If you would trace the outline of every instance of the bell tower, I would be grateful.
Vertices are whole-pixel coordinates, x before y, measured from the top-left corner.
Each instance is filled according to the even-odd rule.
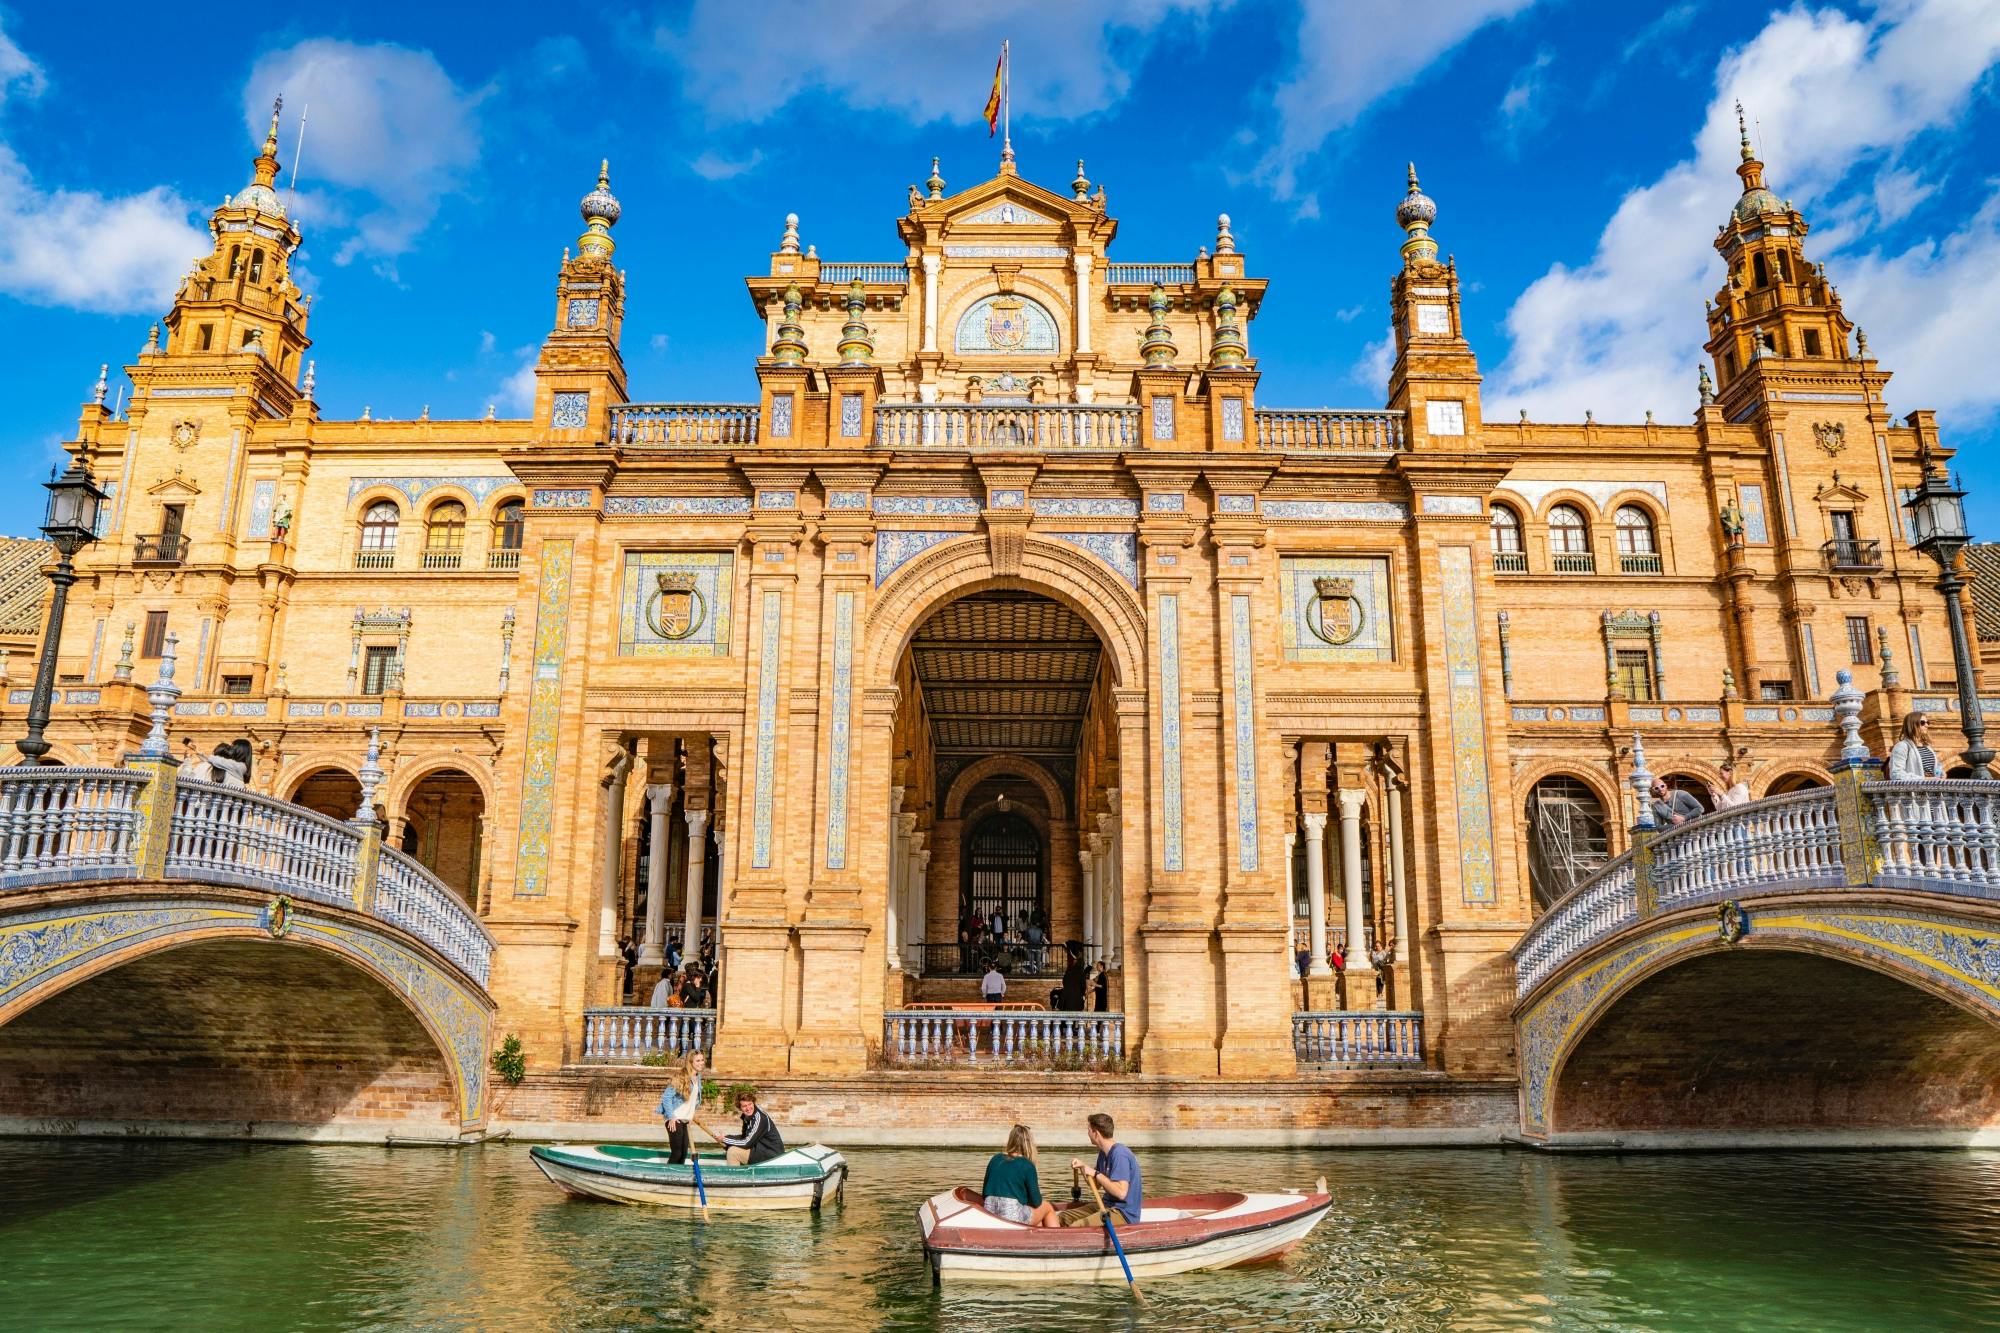
[[[1737,106],[1743,192],[1713,243],[1728,267],[1725,282],[1708,309],[1709,340],[1705,346],[1715,365],[1718,393],[1728,419],[1737,420],[1739,410],[1765,398],[1767,376],[1781,363],[1794,368],[1801,362],[1847,359],[1852,325],[1822,267],[1808,262],[1801,244],[1810,226],[1789,201],[1783,201],[1764,184],[1764,167],[1751,148],[1740,102]]]
[[[619,346],[623,312],[624,274],[611,261],[616,246],[610,232],[622,213],[619,202],[609,189],[608,161],[602,163],[596,186],[579,203],[586,226],[573,257],[566,251],[558,282],[553,329],[544,342],[536,370],[535,422],[546,435],[604,440],[611,406],[626,400],[626,375]]]
[[[1464,451],[1478,437],[1480,376],[1475,355],[1462,330],[1459,283],[1454,261],[1437,262],[1437,244],[1429,232],[1438,210],[1434,201],[1421,191],[1413,162],[1409,167],[1407,191],[1395,214],[1407,237],[1400,249],[1404,263],[1392,281],[1392,315],[1397,354],[1388,382],[1388,406],[1405,412],[1409,447]]]
[[[291,281],[288,265],[302,238],[275,186],[279,171],[277,140],[282,98],[275,102],[267,135],[253,164],[253,180],[211,214],[212,253],[196,262],[177,292],[171,312],[166,316],[164,345],[149,344],[145,353],[178,358],[261,357],[263,368],[255,377],[257,394],[280,411],[289,411],[304,350],[311,345],[306,330],[310,302]]]

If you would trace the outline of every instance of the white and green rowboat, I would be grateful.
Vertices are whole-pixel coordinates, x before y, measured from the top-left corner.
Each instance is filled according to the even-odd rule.
[[[531,1146],[530,1159],[551,1181],[571,1195],[610,1202],[688,1208],[704,1207],[692,1163],[670,1164],[668,1149],[624,1144],[555,1144]],[[720,1157],[702,1157],[699,1170],[708,1208],[733,1211],[819,1210],[825,1199],[841,1200],[848,1171],[844,1158],[836,1151],[818,1144],[790,1151],[755,1166],[730,1166]]]

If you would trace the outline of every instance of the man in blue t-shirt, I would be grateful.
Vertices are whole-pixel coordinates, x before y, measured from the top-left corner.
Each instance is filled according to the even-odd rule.
[[[1124,1224],[1138,1223],[1143,1205],[1141,1173],[1138,1161],[1130,1149],[1115,1141],[1113,1119],[1109,1114],[1095,1113],[1087,1118],[1088,1137],[1098,1151],[1094,1165],[1088,1168],[1089,1175],[1109,1208],[1118,1213]],[[1060,1220],[1062,1226],[1097,1224],[1101,1216],[1095,1202],[1064,1210]],[[1086,1171],[1085,1162],[1072,1157],[1072,1172]]]

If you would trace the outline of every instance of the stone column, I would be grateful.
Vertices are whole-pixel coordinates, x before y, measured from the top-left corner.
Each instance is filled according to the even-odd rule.
[[[602,828],[604,848],[600,885],[599,953],[601,959],[612,959],[618,956],[616,927],[622,866],[622,821],[627,789],[627,775],[633,758],[621,745],[604,786],[605,795]]]
[[[924,274],[924,322],[922,352],[937,352],[939,320],[938,299],[938,276],[942,263],[942,256],[927,253],[922,259]]]
[[[890,788],[890,822],[888,832],[889,842],[885,891],[885,914],[895,916],[904,900],[906,860],[904,829],[901,811],[906,789],[899,784]],[[887,967],[895,968],[897,951],[893,945],[894,937],[885,921],[885,958]]]
[[[1327,960],[1325,909],[1325,854],[1324,835],[1328,815],[1323,812],[1307,812],[1302,817],[1306,835],[1306,858],[1309,923],[1309,960],[1308,977],[1324,977],[1332,975]]]
[[[911,848],[906,875],[906,887],[909,911],[906,920],[909,957],[909,970],[914,974],[920,973],[922,961],[921,950],[927,871],[932,852],[924,847],[926,835],[919,833]]]
[[[1394,937],[1395,978],[1399,986],[1406,985],[1410,950],[1403,824],[1403,788],[1399,776],[1392,772],[1386,775],[1387,814],[1390,860],[1390,887],[1392,899]]]
[[[1108,863],[1109,897],[1108,914],[1111,924],[1110,956],[1107,966],[1113,970],[1122,970],[1124,960],[1122,951],[1125,922],[1123,898],[1123,823],[1120,787],[1109,787],[1105,793],[1111,812],[1107,825],[1110,841],[1110,854]]]
[[[918,816],[914,813],[899,813],[896,817],[891,852],[891,880],[886,898],[886,914],[884,943],[886,965],[890,971],[900,971],[903,963],[903,923],[910,877],[910,859],[916,832]]]
[[[1093,256],[1086,254],[1076,254],[1071,258],[1076,276],[1075,319],[1075,351],[1080,354],[1091,352],[1090,325],[1090,275],[1093,264]]]
[[[706,829],[709,813],[706,809],[683,811],[687,828],[684,932],[682,950],[684,961],[691,961],[699,956],[700,949],[700,935],[703,916],[703,893],[707,846]]]
[[[1296,957],[1296,942],[1292,935],[1295,912],[1296,892],[1294,862],[1294,853],[1297,837],[1296,831],[1287,831],[1284,837],[1284,850],[1286,949],[1288,976],[1295,981],[1299,976]]]
[[[668,863],[670,856],[667,828],[671,801],[674,789],[671,783],[649,784],[646,789],[649,808],[649,837],[648,888],[643,941],[638,960],[639,967],[664,967],[664,918]]]
[[[1118,917],[1115,912],[1115,896],[1113,888],[1112,852],[1113,840],[1111,834],[1112,816],[1104,814],[1097,817],[1100,833],[1092,839],[1094,862],[1094,880],[1098,895],[1098,922],[1103,939],[1100,959],[1109,970],[1116,950],[1116,941],[1120,933]]]
[[[1078,856],[1080,864],[1078,885],[1082,922],[1082,935],[1086,945],[1096,943],[1095,888],[1093,882],[1094,857],[1089,846],[1090,837],[1084,836],[1079,838]]]
[[[1366,799],[1365,789],[1343,788],[1336,793],[1340,809],[1340,837],[1345,905],[1346,941],[1344,952],[1347,992],[1347,1008],[1351,1010],[1372,1008],[1375,1002],[1374,975],[1363,918],[1363,907],[1367,890],[1361,871],[1361,815]]]

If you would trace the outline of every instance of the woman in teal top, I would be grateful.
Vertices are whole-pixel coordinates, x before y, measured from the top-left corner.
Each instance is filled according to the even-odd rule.
[[[1004,1152],[990,1158],[982,1190],[986,1210],[1005,1220],[1031,1226],[1052,1225],[1057,1210],[1053,1204],[1044,1200],[1040,1190],[1036,1164],[1036,1150],[1030,1129],[1017,1123],[1010,1131]]]

